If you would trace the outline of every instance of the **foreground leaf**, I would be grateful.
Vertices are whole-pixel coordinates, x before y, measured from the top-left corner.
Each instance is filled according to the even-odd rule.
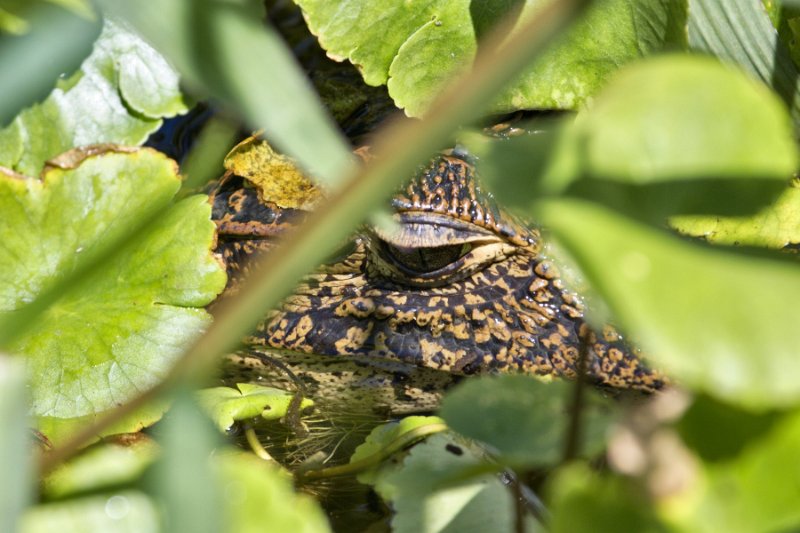
[[[340,60],[348,59],[360,68],[367,83],[373,85],[386,83],[395,102],[411,116],[420,116],[443,85],[453,74],[470,66],[479,46],[478,37],[504,14],[515,14],[521,18],[535,16],[545,2],[526,1],[520,14],[521,2],[494,3],[493,9],[481,9],[480,3],[463,0],[454,1],[378,2],[355,0],[333,3],[322,0],[299,0],[309,25],[331,57]],[[543,108],[574,109],[601,86],[607,76],[621,64],[637,57],[643,52],[660,48],[667,42],[679,44],[685,39],[680,30],[686,9],[678,3],[646,2],[639,0],[610,0],[599,3],[568,36],[527,72],[496,102],[495,109]]]
[[[227,431],[233,426],[234,422],[259,417],[269,420],[276,420],[285,416],[296,394],[276,388],[247,383],[238,383],[237,390],[230,387],[216,387],[202,390],[198,392],[200,402],[221,431]],[[312,400],[304,398],[300,404],[300,409],[308,408],[314,404]]]
[[[40,505],[29,509],[23,518],[19,532],[24,533],[47,533],[55,531],[66,533],[84,533],[88,531],[106,531],[140,533],[156,533],[160,530],[158,524],[158,510],[153,500],[138,490],[127,490],[118,493],[104,494],[59,502]]]
[[[795,326],[792,305],[800,296],[800,273],[795,262],[736,254],[686,241],[640,224],[599,206],[575,200],[553,200],[545,203],[541,212],[543,219],[579,262],[591,284],[600,292],[623,327],[667,373],[683,384],[740,406],[755,408],[790,405],[800,400],[800,361],[797,357],[800,332]]]
[[[789,118],[781,101],[762,85],[713,59],[675,55],[646,60],[622,69],[579,117],[531,124],[535,134],[499,140],[471,135],[465,140],[478,157],[478,168],[500,199],[530,215],[534,202],[544,195],[565,194],[593,199],[661,225],[667,216],[678,213],[747,214],[773,200],[797,167],[798,155]]]
[[[796,531],[800,525],[800,491],[797,483],[800,461],[796,452],[800,444],[800,416],[796,412],[786,416],[772,427],[770,431],[765,431],[757,442],[752,442],[736,457],[726,461],[702,465],[692,487],[668,500],[662,502],[660,512],[664,519],[672,523],[675,530],[697,532],[728,531],[733,533],[763,531]]]
[[[0,132],[0,164],[23,174],[38,175],[45,161],[75,147],[103,143],[138,145],[161,126],[161,117],[169,117],[187,111],[178,87],[178,76],[165,60],[151,47],[120,24],[107,20],[93,52],[83,63],[79,72],[61,81],[46,100],[20,113],[12,123]]]
[[[507,375],[469,380],[448,394],[442,402],[441,415],[450,428],[466,436],[488,444],[499,453],[499,461],[517,466],[538,466],[555,464],[563,458],[568,429],[574,384],[562,381],[546,383],[528,376]],[[612,420],[609,408],[604,408],[597,397],[587,390],[588,401],[582,414],[583,425],[584,453],[595,453],[602,449],[606,431]]]
[[[209,221],[210,207],[202,195],[181,201],[165,215],[162,225],[116,256],[99,275],[65,294],[12,348],[27,358],[31,374],[32,409],[37,416],[70,418],[103,412],[158,380],[190,341],[209,323],[209,315],[200,307],[209,303],[224,286],[225,274],[209,252],[215,226]],[[173,196],[179,185],[174,163],[152,150],[141,150],[131,154],[110,153],[89,157],[74,169],[49,169],[41,180],[4,176],[0,177],[0,210],[5,214],[0,225],[5,244],[0,250],[0,317],[22,307],[76,265],[81,254],[88,254],[133,225],[149,203]]]

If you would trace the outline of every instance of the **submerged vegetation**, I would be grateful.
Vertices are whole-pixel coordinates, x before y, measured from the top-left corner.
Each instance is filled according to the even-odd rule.
[[[783,0],[362,1],[82,0],[0,2],[0,472],[8,489],[0,502],[0,531],[791,531],[800,527],[800,329],[796,328],[793,304],[800,297],[800,195],[796,176],[800,127],[799,3]],[[545,251],[576,273],[593,324],[616,323],[673,385],[649,396],[630,393],[613,397],[577,380],[540,380],[526,375],[470,377],[446,393],[435,414],[335,421],[334,411],[349,412],[346,396],[335,407],[268,382],[213,384],[219,365],[307,273],[331,257],[360,224],[386,225],[385,198],[440,149],[456,145],[473,159],[485,186],[510,211],[543,227],[551,244]],[[294,184],[304,181],[292,161],[322,190],[294,198],[314,211],[223,299],[227,273],[212,252],[217,240],[204,185],[222,173],[225,154],[235,146],[239,130],[257,131],[284,155],[259,152],[253,162],[244,143],[229,153],[238,173],[291,173]],[[165,122],[209,101],[217,113],[193,112],[203,130],[178,163],[158,150],[154,136]],[[482,127],[495,118],[522,112],[521,135],[484,136]],[[383,117],[393,102],[409,118],[378,122],[363,109]],[[362,163],[349,148],[366,134],[372,148]],[[307,56],[318,43],[330,58],[344,62],[330,77],[331,62]]]

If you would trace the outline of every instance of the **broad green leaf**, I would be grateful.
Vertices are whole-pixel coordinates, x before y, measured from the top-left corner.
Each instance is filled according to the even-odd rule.
[[[22,533],[49,533],[55,531],[66,533],[83,533],[91,531],[112,531],[116,533],[157,533],[161,531],[158,524],[159,510],[151,498],[138,490],[128,490],[115,493],[104,494],[40,505],[30,508],[24,516],[18,531]]]
[[[42,491],[48,498],[61,498],[65,496],[82,492],[107,490],[111,487],[136,482],[145,469],[157,458],[159,447],[150,438],[143,434],[138,434],[127,441],[113,441],[96,445],[84,451],[81,455],[62,465],[47,476],[42,483]]]
[[[796,81],[800,73],[792,59],[790,51],[781,40],[761,2],[757,0],[731,2],[727,0],[690,0],[688,24],[689,45],[696,50],[713,54],[724,60],[738,65],[757,79],[772,87],[790,107],[796,131],[800,131],[800,94]]]
[[[352,166],[353,160],[347,143],[324,110],[307,79],[277,33],[259,19],[260,2],[217,0],[101,0],[102,7],[123,17],[175,64],[187,82],[199,91],[234,106],[253,128],[264,130],[266,135],[281,151],[294,157],[314,178],[327,185],[336,184]]]
[[[192,393],[184,388],[179,388],[176,395],[176,400],[162,423],[155,428],[155,436],[162,448],[161,458],[148,473],[145,483],[164,509],[162,527],[163,531],[182,531],[198,533],[215,533],[223,531],[225,525],[223,496],[227,484],[221,481],[211,466],[211,456],[222,438],[194,400]]]
[[[707,463],[733,458],[753,442],[763,438],[782,418],[779,412],[754,413],[722,403],[706,396],[702,396],[696,399],[677,424],[677,429],[684,442],[698,454]]]
[[[494,377],[469,380],[444,397],[440,412],[450,428],[466,436],[488,444],[498,453],[500,462],[516,465],[534,466],[555,464],[563,458],[570,417],[574,383],[562,381],[547,383],[528,376],[505,375]],[[582,416],[582,452],[592,454],[602,449],[606,431],[612,420],[610,409],[593,396],[591,390],[586,390],[587,400]]]
[[[659,510],[662,517],[672,525],[672,530],[698,532],[726,531],[732,533],[765,531],[796,531],[800,526],[800,491],[797,486],[800,467],[797,450],[800,445],[800,416],[796,412],[786,416],[769,431],[764,432],[761,439],[746,446],[738,456],[727,461],[710,464],[701,464],[693,485],[681,493],[663,502]]]
[[[103,412],[158,380],[187,345],[209,322],[209,315],[200,307],[209,303],[224,286],[225,276],[218,262],[208,253],[214,237],[214,225],[209,221],[210,207],[203,195],[185,199],[166,212],[160,226],[117,255],[100,274],[65,293],[11,349],[27,358],[31,376],[32,412],[40,417],[71,418]],[[147,205],[173,196],[179,185],[175,164],[155,151],[144,149],[131,153],[108,152],[85,158],[76,168],[49,168],[41,179],[0,176],[0,209],[5,215],[0,223],[3,245],[0,251],[0,317],[24,306],[74,266],[81,254],[89,254],[136,222]]]
[[[433,97],[453,74],[470,66],[478,48],[478,37],[507,10],[522,19],[536,15],[549,1],[527,0],[520,15],[518,2],[493,3],[492,9],[473,1],[420,0],[409,2],[374,2],[355,0],[334,3],[321,0],[299,0],[312,31],[332,58],[340,60],[348,59],[360,68],[367,83],[373,85],[386,83],[395,102],[411,116],[422,116]],[[544,108],[575,109],[601,86],[608,75],[620,65],[669,42],[680,45],[685,41],[681,20],[685,19],[685,7],[682,2],[654,2],[639,0],[608,0],[599,4],[568,35],[498,99],[494,106],[498,111],[522,108]]]
[[[384,499],[390,501],[395,512],[392,522],[392,531],[396,533],[427,532],[514,532],[514,504],[511,491],[503,485],[498,475],[492,473],[466,477],[463,473],[475,469],[480,470],[485,460],[481,453],[470,445],[445,434],[435,435],[412,449],[400,465],[379,471],[374,488]],[[528,518],[525,531],[536,531],[535,523]]]
[[[256,384],[244,383],[238,383],[236,389],[229,387],[217,387],[205,389],[198,392],[199,401],[221,431],[227,431],[233,426],[234,422],[259,417],[269,420],[276,420],[285,416],[295,394],[283,390]],[[300,409],[304,409],[313,405],[313,401],[305,398],[301,401]]]
[[[767,88],[737,71],[710,58],[673,55],[647,60],[620,72],[596,100],[589,111],[579,116],[576,122],[576,133],[590,174],[609,180],[638,184],[684,179],[753,177],[786,180],[797,167],[797,149],[794,143],[790,119],[782,102]]]
[[[572,464],[560,470],[548,481],[549,509],[552,514],[550,525],[553,533],[569,533],[583,531],[590,531],[598,533],[613,533],[625,531],[647,533],[668,531],[667,527],[659,521],[650,503],[641,489],[629,480],[598,474],[582,464]]]
[[[4,486],[8,488],[0,499],[0,531],[15,531],[21,514],[33,497],[31,450],[35,445],[30,433],[27,414],[28,410],[24,365],[0,353],[0,429],[0,472],[2,472]]]
[[[440,431],[444,431],[446,427],[442,419],[434,416],[407,416],[398,421],[380,425],[372,430],[363,443],[357,447],[350,459],[350,465],[360,464],[378,467],[381,461],[424,437]],[[375,467],[360,473],[358,478],[362,483],[371,484],[375,482]]]
[[[107,20],[91,55],[86,59],[77,73],[61,81],[45,101],[21,112],[11,125],[0,133],[0,164],[23,174],[38,175],[45,161],[74,147],[103,143],[139,145],[162,124],[161,117],[173,116],[187,110],[178,87],[178,76],[165,60],[153,49],[119,23]]]
[[[584,201],[563,199],[544,202],[540,212],[543,222],[551,229],[584,270],[587,279],[604,298],[621,325],[653,360],[680,383],[739,406],[761,409],[792,404],[800,399],[800,361],[797,356],[800,332],[794,325],[791,303],[800,297],[800,273],[795,262],[780,257],[770,258],[740,254],[685,240],[637,223],[605,208]]]
[[[774,203],[751,216],[730,217],[714,216],[678,216],[671,219],[670,224],[683,233],[702,238],[710,242],[729,245],[746,245],[773,248],[781,248],[800,244],[800,184],[795,180]]]
[[[473,135],[463,139],[478,158],[478,169],[500,199],[529,213],[535,200],[545,195],[564,194],[585,197],[661,224],[666,216],[678,213],[748,214],[773,200],[797,167],[798,156],[789,118],[782,103],[767,88],[711,58],[672,55],[645,60],[622,69],[574,122],[569,117],[529,125],[536,133],[504,140],[488,139]]]

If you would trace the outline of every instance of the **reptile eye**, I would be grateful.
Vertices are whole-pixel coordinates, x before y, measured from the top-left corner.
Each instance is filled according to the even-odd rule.
[[[455,262],[469,252],[473,248],[469,242],[464,244],[446,245],[445,246],[421,248],[404,248],[386,244],[385,247],[391,259],[401,266],[413,272],[424,273],[430,273],[441,269]]]

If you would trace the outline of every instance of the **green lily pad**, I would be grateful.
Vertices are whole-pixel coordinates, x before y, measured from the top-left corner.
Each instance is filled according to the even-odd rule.
[[[27,359],[31,378],[32,411],[37,416],[66,419],[99,413],[111,408],[159,380],[190,341],[207,326],[211,318],[203,308],[224,288],[226,274],[209,252],[215,235],[206,196],[194,196],[179,202],[166,212],[160,225],[120,253],[95,277],[68,290],[10,349]],[[0,319],[25,305],[76,265],[81,254],[90,254],[137,223],[148,205],[169,199],[180,187],[175,163],[153,150],[144,149],[129,153],[103,152],[88,157],[74,168],[49,168],[40,180],[0,174],[0,235],[4,236],[0,254]]]
[[[424,531],[431,532],[481,532],[486,531],[509,532],[514,531],[514,505],[512,493],[496,473],[485,473],[485,456],[472,445],[451,435],[439,434],[414,447],[400,465],[386,468],[379,473],[374,487],[381,497],[391,502],[396,515],[392,518],[392,531],[399,533]],[[530,518],[526,522],[526,531],[536,530],[535,523]],[[469,471],[479,472],[475,475],[465,476]]]
[[[297,3],[302,7],[310,28],[331,57],[338,60],[347,59],[359,67],[367,83],[373,85],[387,83],[391,97],[411,116],[422,116],[433,97],[453,74],[470,66],[478,48],[478,36],[486,32],[487,27],[501,18],[497,8],[515,12],[520,19],[532,16],[547,2],[526,1],[521,13],[517,13],[518,3],[507,2],[495,4],[495,9],[477,9],[470,0],[445,1],[441,0],[408,2],[349,0],[334,3],[323,0],[301,0]],[[600,3],[555,47],[498,99],[493,108],[498,111],[522,108],[545,108],[574,109],[601,86],[608,75],[620,65],[669,42],[680,45],[685,41],[685,30],[681,29],[686,16],[685,6],[671,2],[647,2],[640,0],[610,0]]]
[[[185,112],[187,108],[178,87],[178,75],[155,50],[119,23],[107,20],[91,55],[86,59],[77,73],[60,81],[45,101],[21,112],[13,122],[0,132],[0,164],[23,174],[36,175],[41,171],[45,161],[74,147],[103,143],[139,145],[162,124],[162,118]]]
[[[466,436],[491,445],[499,454],[499,461],[513,465],[536,466],[557,464],[563,457],[570,418],[570,409],[574,384],[562,381],[546,383],[528,376],[513,375],[471,379],[450,392],[443,400],[440,413],[450,428]],[[600,399],[587,389],[586,394],[587,400],[582,416],[583,453],[590,454],[602,450],[607,429],[613,420],[610,408],[602,406]]]
[[[384,459],[426,436],[445,430],[446,426],[441,418],[433,416],[408,416],[398,421],[383,424],[373,429],[362,444],[357,447],[350,459],[350,465],[369,465],[373,467],[359,474],[357,479],[363,483],[372,485],[375,481],[376,469]]]
[[[220,430],[226,431],[232,427],[235,421],[241,421],[260,416],[267,420],[276,420],[285,416],[295,395],[282,389],[247,383],[237,383],[238,390],[228,387],[217,387],[205,389],[198,392],[200,402]],[[315,403],[310,399],[303,398],[300,405],[300,410],[310,407]]]
[[[682,384],[739,406],[752,409],[788,406],[800,400],[800,360],[797,356],[800,334],[794,320],[793,304],[800,296],[800,273],[795,262],[783,257],[752,256],[688,241],[639,223],[592,203],[565,199],[545,202],[540,211],[544,223],[551,229],[580,265],[592,286],[602,295],[622,327],[637,342],[653,361]]]

